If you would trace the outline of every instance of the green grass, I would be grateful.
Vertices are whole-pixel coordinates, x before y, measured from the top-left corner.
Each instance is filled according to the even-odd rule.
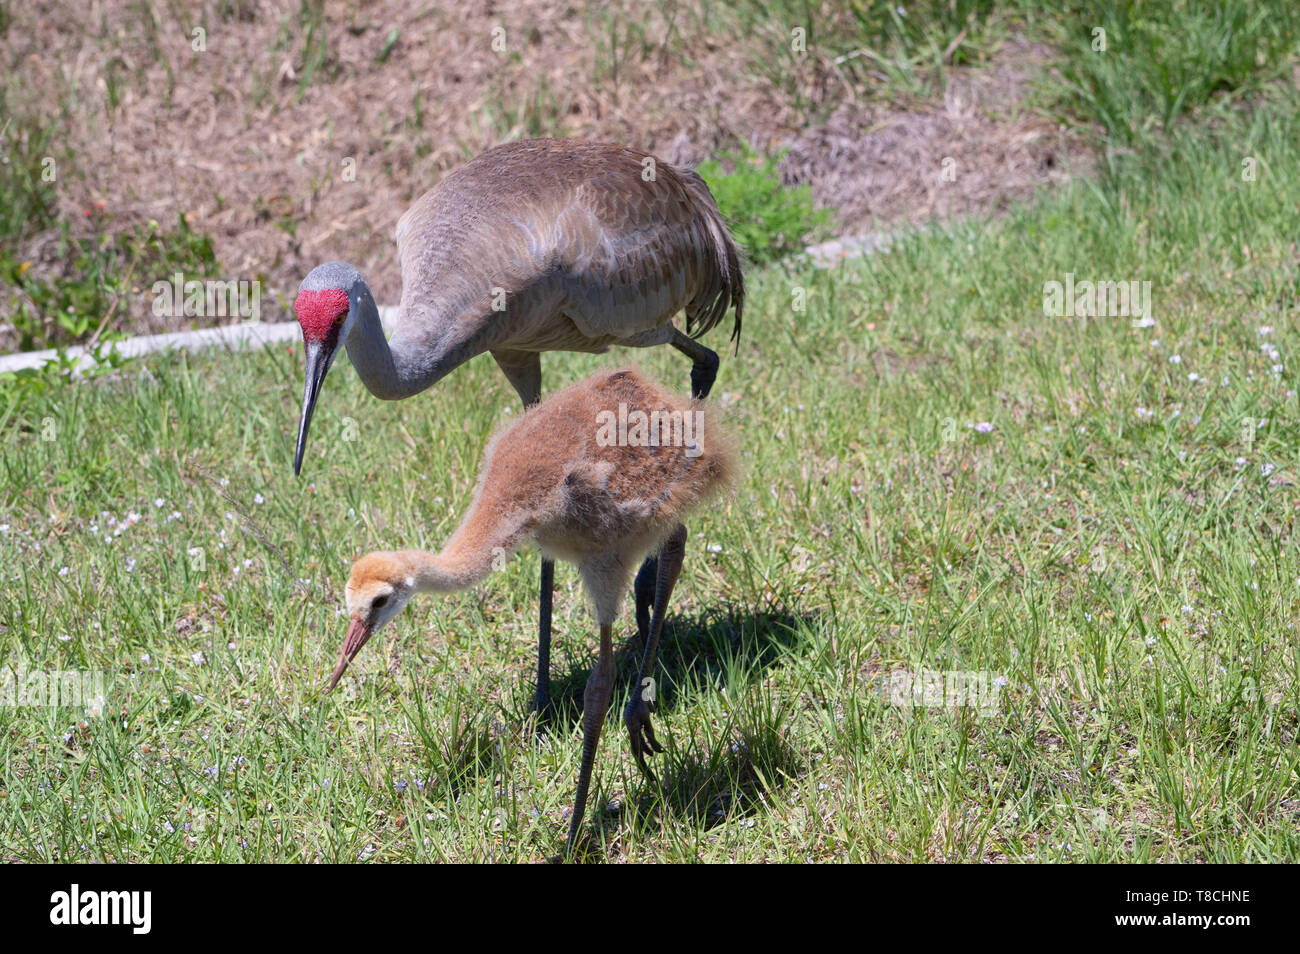
[[[1066,98],[1079,116],[1099,125],[1111,141],[1124,146],[1168,128],[1180,117],[1210,103],[1252,96],[1293,70],[1300,54],[1300,9],[1293,3],[1272,3],[1249,0],[1088,0],[1064,5],[1064,15],[1052,24],[1062,53],[1060,71],[1070,94]]]
[[[780,156],[761,156],[748,149],[729,157],[725,163],[708,159],[695,169],[706,181],[734,238],[745,251],[748,261],[756,265],[764,265],[803,250],[811,242],[828,237],[831,217],[829,210],[814,208],[810,186],[806,184],[792,187],[783,186],[779,172]]]
[[[715,394],[742,440],[748,471],[734,500],[696,518],[661,655],[660,788],[639,778],[616,716],[603,739],[589,817],[589,857],[640,860],[1293,861],[1300,857],[1297,722],[1300,410],[1289,357],[1298,347],[1296,221],[1300,123],[1288,102],[1199,131],[1178,127],[1161,146],[1119,158],[1108,180],[1080,183],[999,220],[943,226],[896,243],[889,253],[831,273],[776,266],[754,273],[741,355],[724,361]],[[301,357],[279,348],[251,356],[169,355],[84,386],[27,391],[0,431],[3,660],[30,669],[103,671],[108,685],[105,715],[35,707],[0,708],[0,855],[17,861],[542,860],[561,848],[579,751],[577,708],[595,642],[572,568],[558,570],[555,682],[565,715],[545,739],[529,728],[538,557],[524,554],[472,594],[420,599],[359,657],[339,692],[321,695],[346,626],[339,602],[350,559],[371,548],[439,546],[464,510],[487,433],[514,411],[515,397],[488,358],[477,359],[423,397],[392,405],[370,399],[344,361],[331,374],[300,481],[290,471]],[[1152,281],[1156,324],[1044,316],[1043,285],[1070,272],[1082,279]],[[876,690],[882,677],[921,670],[986,672],[1006,680],[993,709],[890,706]],[[681,356],[660,350],[607,357],[547,356],[550,390],[595,368],[635,359],[659,379],[687,384]],[[632,656],[621,653],[616,715],[632,675]],[[1256,181],[1242,181],[1243,154],[1258,159]],[[795,289],[807,292],[807,311],[791,310]]]

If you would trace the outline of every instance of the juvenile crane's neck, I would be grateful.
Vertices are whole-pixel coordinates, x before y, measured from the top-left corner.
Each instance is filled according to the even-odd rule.
[[[455,314],[444,315],[432,308],[416,311],[406,302],[391,341],[386,338],[376,305],[368,287],[362,281],[356,305],[356,318],[345,342],[349,359],[368,390],[382,400],[404,399],[425,390],[459,366],[488,348],[485,322],[466,320]]]
[[[467,554],[413,550],[398,551],[395,555],[408,578],[414,581],[415,589],[422,592],[449,593],[469,588],[487,576],[492,570],[491,560],[466,559]]]
[[[504,565],[510,556],[531,537],[531,529],[535,522],[535,515],[525,511],[504,512],[490,501],[479,498],[473,502],[464,520],[441,552],[414,550],[400,551],[397,556],[404,571],[413,580],[416,590],[435,592],[452,592],[473,586]]]

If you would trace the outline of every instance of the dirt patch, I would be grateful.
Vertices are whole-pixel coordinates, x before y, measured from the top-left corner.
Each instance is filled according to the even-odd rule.
[[[818,201],[835,208],[844,231],[999,207],[1078,168],[1085,150],[1048,120],[1019,114],[1027,76],[1044,67],[1046,52],[1008,43],[986,67],[954,70],[944,99],[903,109],[853,97],[853,91],[826,85],[811,110],[830,119],[812,126],[773,80],[739,64],[736,42],[708,32],[706,5],[651,9],[629,1],[582,8],[525,0],[505,6],[488,0],[413,8],[407,3],[328,4],[315,22],[299,0],[228,0],[206,15],[156,3],[87,2],[17,4],[0,48],[14,81],[6,88],[7,105],[45,115],[58,129],[60,214],[76,231],[102,220],[110,230],[153,219],[168,228],[182,214],[194,229],[211,237],[226,274],[208,278],[261,280],[263,319],[281,320],[284,299],[313,265],[332,258],[351,261],[365,273],[380,302],[396,302],[401,288],[392,231],[403,210],[451,168],[498,142],[538,135],[567,135],[633,143],[675,162],[693,162],[743,141],[762,149],[790,147],[782,172],[793,182],[809,182]],[[137,276],[139,300],[118,309],[127,330],[146,333],[217,322],[152,316],[150,286],[170,276]],[[32,235],[24,250],[38,273],[57,264],[57,234]],[[943,157],[955,160],[955,179],[941,179]],[[0,349],[11,345],[11,334],[0,327]]]
[[[921,223],[935,218],[993,212],[1030,196],[1035,189],[1090,172],[1092,152],[1075,133],[1055,121],[1024,109],[1030,80],[1049,69],[1048,50],[1025,44],[1006,44],[989,67],[979,70],[954,70],[942,99],[901,109],[884,104],[845,105],[824,124],[796,134],[781,170],[790,184],[810,183],[817,203],[837,209],[837,218],[849,231]]]

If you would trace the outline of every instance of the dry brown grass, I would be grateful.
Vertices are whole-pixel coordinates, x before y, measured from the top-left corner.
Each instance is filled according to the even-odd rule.
[[[282,0],[225,0],[203,4],[146,0],[134,3],[83,1],[16,5],[2,41],[9,109],[42,116],[59,128],[61,217],[84,224],[84,210],[102,202],[113,227],[154,218],[167,228],[179,214],[212,239],[227,278],[261,278],[268,289],[289,294],[312,264],[337,257],[364,271],[381,301],[396,301],[401,284],[391,236],[405,207],[450,168],[500,141],[544,133],[630,142],[676,162],[693,162],[742,141],[764,150],[790,148],[783,170],[791,182],[811,182],[817,201],[834,207],[846,232],[997,207],[1063,175],[1082,151],[1050,121],[1020,111],[1027,75],[1044,67],[1042,51],[1009,43],[984,68],[951,70],[947,94],[934,101],[890,106],[875,92],[808,64],[796,65],[784,89],[754,67],[756,51],[714,30],[721,14],[697,0],[666,8],[618,0],[583,8],[520,0],[506,7],[487,0],[452,3],[327,3],[323,10],[325,57],[313,73],[304,4]],[[56,253],[50,234],[33,237],[29,251],[38,271]],[[134,306],[126,310],[136,331],[168,323]],[[940,161],[947,155],[957,160],[957,182],[940,182]],[[206,29],[206,52],[190,48],[195,26]],[[492,50],[493,28],[505,27],[506,53]],[[399,38],[383,62],[378,57],[393,29]],[[275,303],[264,294],[264,315],[279,318]],[[356,162],[355,182],[343,178],[346,159]],[[144,289],[161,276],[138,276]]]

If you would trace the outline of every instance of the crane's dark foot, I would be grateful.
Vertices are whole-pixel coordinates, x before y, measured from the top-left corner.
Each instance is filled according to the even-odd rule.
[[[656,777],[645,761],[646,755],[661,754],[665,749],[657,742],[652,725],[651,716],[654,705],[642,697],[641,688],[637,687],[634,696],[625,709],[624,717],[630,738],[631,748],[641,771],[651,783],[657,783]]]
[[[658,557],[654,555],[646,558],[636,576],[633,589],[634,593],[637,630],[643,648],[648,637],[651,613],[656,591],[658,572]]]
[[[705,354],[693,362],[691,373],[691,388],[693,397],[700,399],[707,398],[716,379],[720,363],[718,355],[710,349],[703,349]]]
[[[708,396],[714,383],[719,367],[720,361],[716,352],[674,328],[670,342],[675,349],[689,357],[692,361],[691,380],[692,396],[702,400]]]

